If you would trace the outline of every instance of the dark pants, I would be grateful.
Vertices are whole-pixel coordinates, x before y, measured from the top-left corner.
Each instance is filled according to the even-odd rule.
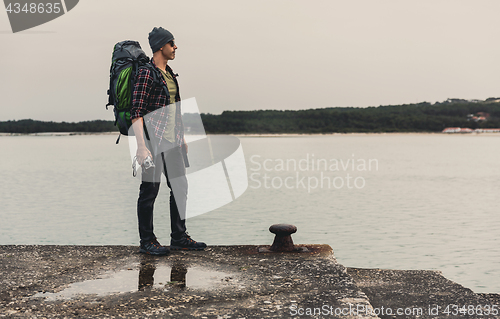
[[[170,209],[171,231],[171,238],[178,239],[186,232],[185,219],[185,212],[187,196],[187,180],[185,174],[185,167],[181,149],[178,147],[173,148],[171,143],[166,151],[160,153],[154,156],[155,167],[147,169],[142,168],[142,184],[141,182],[137,208],[139,231],[141,243],[155,239],[156,237],[153,231],[153,213],[154,203],[159,191],[162,171],[166,177],[168,185],[170,189]]]

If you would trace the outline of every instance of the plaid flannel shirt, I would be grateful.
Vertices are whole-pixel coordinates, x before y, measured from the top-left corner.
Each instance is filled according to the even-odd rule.
[[[161,82],[161,86],[154,82],[153,76],[150,69],[146,68],[140,68],[133,90],[132,98],[131,119],[144,117],[145,127],[154,129],[154,135],[158,141],[158,147],[162,140],[164,132],[168,121],[173,120],[169,118],[166,106],[170,104],[171,99],[168,94],[168,90],[163,89],[167,87],[167,85],[159,70],[155,64],[152,58],[150,62],[158,73],[157,77]],[[180,104],[182,103],[176,103],[175,124],[175,130],[176,144],[180,146],[184,143],[184,132]],[[177,93],[175,97],[175,102],[180,102],[179,86],[175,75],[167,64],[166,69],[172,76],[177,88]],[[156,111],[153,116],[143,117],[152,111]],[[149,130],[147,134],[152,134]]]

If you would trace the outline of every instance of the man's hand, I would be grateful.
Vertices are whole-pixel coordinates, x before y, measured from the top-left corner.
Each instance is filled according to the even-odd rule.
[[[139,147],[137,150],[136,155],[138,164],[141,165],[143,164],[145,159],[149,156],[152,158],[150,151],[145,147]]]

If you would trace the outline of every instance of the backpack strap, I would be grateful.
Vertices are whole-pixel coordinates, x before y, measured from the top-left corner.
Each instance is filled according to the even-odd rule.
[[[170,95],[166,86],[167,85],[163,85],[163,82],[159,76],[162,76],[158,74],[159,71],[149,62],[139,68],[145,68],[149,69],[151,73],[153,78],[153,82],[157,85],[161,86],[165,92],[166,96],[168,96],[170,99]]]
[[[113,62],[110,68],[110,76],[109,87],[107,91],[108,97],[108,102],[106,105],[106,110],[108,110],[108,106],[113,105],[114,105],[115,101],[115,99],[112,88],[114,77],[117,76],[113,74],[113,70],[114,64]],[[115,124],[116,126],[116,121]]]

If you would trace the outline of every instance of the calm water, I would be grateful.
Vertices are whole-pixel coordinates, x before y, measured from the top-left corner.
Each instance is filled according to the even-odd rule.
[[[295,243],[325,243],[331,245],[339,262],[346,266],[359,267],[406,269],[439,269],[447,277],[477,292],[500,292],[500,216],[498,212],[498,192],[500,188],[500,135],[387,134],[383,135],[345,135],[289,137],[241,137],[249,175],[249,186],[246,192],[234,202],[211,212],[188,220],[188,228],[192,236],[211,245],[270,244],[274,238],[267,229],[271,224],[284,222],[296,225],[299,231],[293,236]],[[0,136],[2,153],[0,194],[1,202],[0,244],[31,244],[134,245],[138,243],[137,222],[135,209],[139,183],[132,175],[128,144],[124,140],[117,146],[113,135],[89,136]],[[167,188],[165,184],[156,203],[155,231],[161,242],[168,244],[169,224]]]

